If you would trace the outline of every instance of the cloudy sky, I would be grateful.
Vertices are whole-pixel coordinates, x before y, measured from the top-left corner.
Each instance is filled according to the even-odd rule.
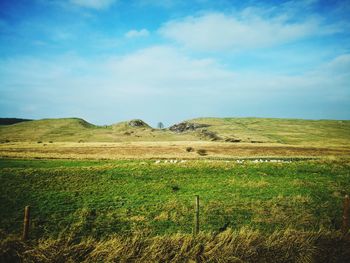
[[[141,118],[153,125],[160,121],[167,125],[187,119],[206,116],[229,117],[243,117],[247,116],[322,119],[350,119],[350,0],[331,1],[313,0],[284,1],[194,0],[0,0],[0,117],[44,118],[79,117],[96,124],[108,124],[135,118]]]

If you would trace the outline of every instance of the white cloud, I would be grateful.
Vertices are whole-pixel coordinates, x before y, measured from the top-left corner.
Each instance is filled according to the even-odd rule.
[[[350,70],[349,72],[350,66],[350,54],[344,54],[337,57],[328,63],[323,66],[322,69],[328,72],[334,73],[332,72],[342,73],[346,74],[350,76]]]
[[[115,0],[70,0],[71,3],[75,5],[87,8],[96,9],[105,9],[109,7],[115,3],[117,1]]]
[[[223,66],[214,60],[194,58],[186,55],[176,48],[165,46],[155,46],[122,56],[104,57],[91,59],[70,55],[54,57],[50,59],[24,58],[19,57],[0,60],[0,84],[2,97],[0,108],[11,107],[11,112],[21,112],[17,115],[25,116],[31,112],[22,110],[33,105],[47,117],[62,116],[89,116],[89,119],[101,124],[115,121],[138,117],[153,120],[165,120],[172,122],[188,118],[208,115],[215,116],[222,114],[231,116],[239,114],[243,116],[252,115],[277,114],[281,116],[295,116],[299,111],[305,118],[313,110],[317,116],[325,117],[325,115],[317,115],[317,111],[326,111],[335,105],[343,108],[334,115],[349,118],[350,110],[345,110],[350,100],[350,91],[348,87],[350,75],[345,69],[350,67],[350,54],[337,57],[312,71],[297,75],[278,74],[254,71],[233,71]]]
[[[162,26],[159,31],[162,36],[175,41],[189,48],[205,51],[222,51],[242,49],[268,47],[288,42],[313,34],[318,31],[319,21],[315,18],[310,18],[304,21],[298,22],[289,22],[289,18],[287,14],[281,14],[275,17],[266,16],[266,10],[261,10],[250,8],[233,15],[228,15],[221,13],[213,13],[171,21]]]
[[[124,35],[128,38],[134,38],[141,37],[145,37],[149,36],[150,33],[149,32],[147,29],[143,29],[139,30],[131,30],[129,31]]]

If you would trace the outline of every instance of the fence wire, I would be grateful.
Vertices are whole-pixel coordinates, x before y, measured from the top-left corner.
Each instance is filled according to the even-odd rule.
[[[31,205],[30,231],[36,236],[54,233],[58,234],[62,231],[77,231],[78,233],[72,233],[73,236],[87,237],[89,235],[104,236],[113,234],[126,235],[144,230],[154,233],[170,231],[177,232],[191,233],[193,229],[194,215],[194,195],[172,199],[157,199],[154,203],[154,197],[146,197],[144,199],[131,202],[125,199],[124,200],[108,202],[83,202],[80,208],[77,203],[72,202],[77,207],[69,207],[69,202],[57,202],[50,209],[37,208]],[[221,214],[219,205],[222,200],[209,200],[204,198],[200,198],[200,222],[204,225],[216,220],[219,215],[224,220],[238,225],[250,218],[250,214],[244,215],[234,213],[240,209],[239,202],[230,208],[230,212],[224,211],[225,214]],[[8,219],[0,219],[1,225],[19,232],[23,226],[23,210],[20,214],[17,209],[12,220]],[[242,202],[247,208],[247,201]],[[153,202],[146,201],[150,198]],[[216,214],[210,214],[213,210]],[[78,234],[83,231],[85,234]],[[212,204],[209,209],[208,204]],[[215,210],[219,210],[217,215]],[[337,218],[338,214],[333,214]],[[175,217],[171,216],[175,213]]]

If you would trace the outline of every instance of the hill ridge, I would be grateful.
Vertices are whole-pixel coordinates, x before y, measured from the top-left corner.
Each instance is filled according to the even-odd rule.
[[[121,142],[144,141],[214,141],[236,143],[274,143],[296,145],[304,144],[311,145],[350,145],[350,121],[340,120],[315,120],[293,119],[271,118],[198,118],[185,121],[177,124],[177,129],[169,129],[175,125],[165,129],[154,129],[140,119],[135,119],[114,124],[101,126],[90,123],[81,118],[72,117],[74,118],[50,118],[17,123],[10,125],[4,125],[0,126],[0,142],[19,142],[23,141],[32,142],[40,141],[69,142]]]

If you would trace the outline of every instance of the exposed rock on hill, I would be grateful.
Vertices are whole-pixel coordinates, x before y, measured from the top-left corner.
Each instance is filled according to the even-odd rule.
[[[209,131],[205,129],[201,130],[201,136],[205,138],[209,139],[213,141],[221,140],[222,138],[218,136],[215,132]]]
[[[139,119],[137,119],[129,121],[128,125],[132,127],[149,127],[149,125],[143,121]]]
[[[204,124],[192,123],[186,122],[183,122],[176,124],[168,128],[171,130],[171,131],[179,133],[187,131],[193,131],[199,128],[209,127],[211,125]]]

